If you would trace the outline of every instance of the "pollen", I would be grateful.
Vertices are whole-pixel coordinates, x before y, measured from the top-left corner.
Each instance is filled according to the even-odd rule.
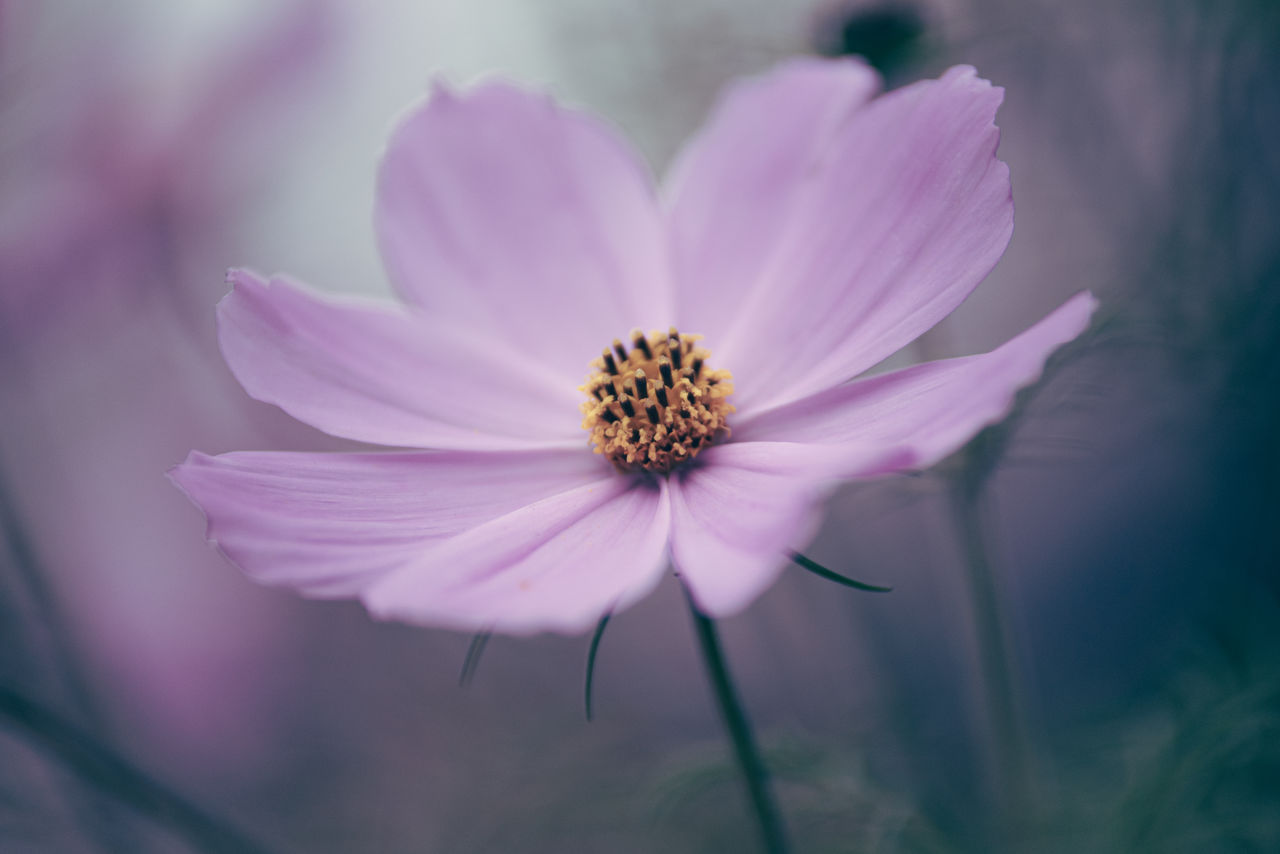
[[[666,332],[653,332],[646,337],[639,329],[630,334],[630,349],[618,338],[591,365],[593,372],[581,388],[588,398],[580,407],[584,415],[582,426],[589,432],[595,452],[605,455],[621,472],[645,470],[665,474],[694,458],[701,450],[730,435],[726,418],[735,408],[726,400],[733,390],[730,372],[710,369],[706,363],[711,353],[696,345],[702,336],[681,334],[674,327]]]

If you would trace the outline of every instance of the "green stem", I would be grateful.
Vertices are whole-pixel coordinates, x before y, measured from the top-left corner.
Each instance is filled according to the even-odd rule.
[[[718,707],[728,731],[740,772],[747,787],[764,850],[770,854],[784,854],[788,849],[783,822],[771,790],[768,773],[754,740],[750,723],[733,686],[719,641],[714,622],[701,613],[690,597],[689,604],[704,661]]]
[[[966,569],[966,577],[976,636],[978,660],[993,759],[993,783],[999,807],[1005,811],[1005,832],[1016,832],[1018,826],[1026,822],[1033,802],[1033,780],[1028,761],[1027,735],[1019,700],[1018,681],[1012,658],[1007,626],[1004,620],[996,571],[990,560],[981,502],[981,488],[961,478],[951,491],[951,502]]]
[[[264,854],[265,849],[203,811],[196,805],[168,789],[57,715],[8,688],[0,687],[0,718],[44,752],[53,757],[103,793],[126,804],[147,818],[176,832],[196,849],[214,854]]]

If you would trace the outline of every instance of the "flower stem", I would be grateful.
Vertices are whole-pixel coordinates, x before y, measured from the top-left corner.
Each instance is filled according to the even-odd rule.
[[[13,690],[0,685],[0,722],[28,739],[31,744],[58,761],[84,781],[154,822],[175,832],[196,849],[211,854],[265,854],[265,850],[235,829],[217,819],[187,799],[167,788],[62,718]]]
[[[730,738],[741,774],[747,787],[764,850],[770,854],[784,854],[788,849],[783,822],[771,790],[768,774],[754,739],[750,723],[735,691],[719,641],[714,621],[702,614],[690,598],[690,609],[712,690]]]
[[[1016,672],[1012,659],[1008,627],[1004,618],[996,570],[990,559],[980,483],[960,478],[951,491],[951,504],[964,559],[970,604],[977,644],[977,653],[993,762],[993,782],[998,806],[1003,812],[1003,832],[1016,835],[1030,819],[1034,801],[1034,783],[1029,764],[1029,749]]]

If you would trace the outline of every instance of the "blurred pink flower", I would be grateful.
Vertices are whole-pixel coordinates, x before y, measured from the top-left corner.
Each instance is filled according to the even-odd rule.
[[[604,124],[507,85],[492,82],[460,96],[439,89],[399,123],[380,166],[376,223],[387,270],[408,305],[396,307],[323,299],[291,281],[235,270],[219,315],[222,352],[248,393],[334,435],[378,445],[430,449],[389,453],[192,453],[172,478],[207,514],[209,539],[255,579],[317,596],[359,596],[376,616],[468,630],[577,632],[648,594],[671,562],[701,610],[716,618],[740,611],[773,582],[792,550],[811,537],[830,483],[932,465],[1008,411],[1016,390],[1038,377],[1047,354],[1085,329],[1095,301],[1085,292],[991,353],[931,363],[847,383],[916,338],[956,308],[1001,257],[1013,228],[1008,169],[994,157],[999,134],[992,121],[1003,94],[965,66],[875,99],[878,77],[856,61],[797,60],[733,87],[679,158],[660,199],[638,158]],[[633,328],[666,330],[672,324],[703,339],[660,332],[626,341]],[[593,377],[581,386],[588,359],[604,346]]]
[[[52,6],[32,5],[10,11],[9,28],[0,31],[0,216],[0,327],[11,336],[32,339],[73,324],[71,339],[130,323],[139,302],[160,295],[180,310],[208,298],[205,272],[211,247],[225,247],[251,201],[261,193],[274,161],[320,81],[318,73],[333,64],[338,40],[337,15],[330,1],[290,0],[260,16],[264,22],[238,29],[201,60],[193,59],[177,73],[181,95],[171,107],[163,105],[143,59],[145,43],[120,15],[89,13],[82,20]]]
[[[213,330],[193,321],[192,307],[208,305],[210,259],[246,249],[246,222],[278,170],[285,138],[295,142],[345,47],[336,7],[329,1],[289,0],[268,4],[190,54],[171,71],[176,97],[167,110],[158,95],[147,27],[123,9],[71,9],[58,3],[0,5],[0,409],[5,421],[0,454],[0,501],[12,506],[13,531],[31,545],[22,570],[0,550],[0,583],[34,576],[55,592],[61,623],[20,595],[7,598],[4,621],[33,629],[14,658],[49,684],[48,696],[73,710],[77,701],[61,671],[80,673],[121,740],[146,732],[145,747],[171,768],[198,767],[206,774],[243,774],[248,762],[270,763],[283,665],[293,650],[276,605],[247,599],[219,561],[181,530],[191,511],[157,473],[203,442],[255,443],[287,440],[291,446],[331,447],[331,440],[248,400],[216,358]],[[224,631],[233,612],[238,631]],[[65,650],[48,639],[65,636]]]

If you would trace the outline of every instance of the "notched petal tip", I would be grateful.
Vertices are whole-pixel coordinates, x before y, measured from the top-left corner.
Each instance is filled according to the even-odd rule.
[[[189,489],[190,480],[195,469],[208,467],[212,461],[212,457],[200,451],[191,450],[183,461],[172,466],[165,471],[165,477],[189,499],[199,506]]]
[[[247,286],[253,284],[264,285],[266,281],[266,277],[247,267],[242,267],[234,266],[227,268],[225,275],[225,280],[226,284],[232,287],[243,285]]]
[[[233,354],[227,351],[232,337],[244,331],[230,328],[237,323],[244,323],[252,317],[258,322],[266,323],[274,334],[285,336],[294,328],[280,301],[272,298],[280,295],[282,290],[297,292],[304,296],[312,295],[311,289],[283,274],[266,276],[248,268],[230,268],[225,279],[232,288],[218,301],[215,311],[220,349],[234,374],[239,375]],[[325,299],[337,305],[350,300],[334,297]]]
[[[218,301],[215,311],[216,318],[221,322],[224,314],[228,309],[232,301],[232,297],[238,292],[251,292],[263,290],[267,287],[267,278],[247,268],[237,267],[232,267],[227,269],[224,280],[229,289]]]
[[[460,82],[443,73],[435,73],[429,80],[426,91],[400,110],[392,117],[384,145],[379,155],[379,161],[385,160],[388,153],[394,146],[397,139],[407,128],[434,110],[450,110],[464,107],[481,93],[490,88],[506,88],[521,93],[519,88],[501,78],[483,77],[467,82]]]
[[[435,74],[430,81],[428,89],[427,98],[431,99],[450,100],[456,99],[457,91],[454,84],[444,74]]]
[[[201,495],[201,473],[217,467],[218,461],[215,457],[193,449],[182,462],[171,467],[165,472],[165,476],[173,485],[201,515],[204,523],[204,538],[207,544],[215,549],[222,557],[235,566],[241,566],[222,547],[215,533],[215,523],[212,515]]]
[[[969,83],[976,90],[989,90],[1002,100],[1005,91],[1003,87],[994,85],[990,79],[981,76],[973,65],[966,64],[960,64],[951,67],[939,78],[940,82],[948,83],[957,82]]]
[[[219,300],[215,310],[219,347],[229,368],[250,395],[261,400],[249,387],[243,372],[246,366],[236,352],[243,344],[242,340],[246,326],[262,324],[275,336],[286,337],[290,332],[291,325],[285,315],[270,297],[274,279],[269,279],[247,269],[234,268],[228,272],[228,282],[233,288]]]
[[[995,122],[996,114],[1003,103],[1005,92],[1004,87],[993,84],[991,80],[979,75],[978,71],[972,65],[958,65],[950,68],[941,76],[935,80],[928,80],[912,85],[919,86],[937,86],[942,90],[954,93],[951,97],[966,97],[986,106],[981,112],[986,113],[989,121],[989,131],[993,137],[992,151],[999,142],[999,130]]]
[[[266,275],[248,267],[233,267],[226,269],[225,282],[230,289],[219,302],[219,308],[233,295],[238,293],[242,296],[255,296],[265,294],[273,288],[284,285],[297,290],[310,291],[308,287],[289,275],[282,273]]]

